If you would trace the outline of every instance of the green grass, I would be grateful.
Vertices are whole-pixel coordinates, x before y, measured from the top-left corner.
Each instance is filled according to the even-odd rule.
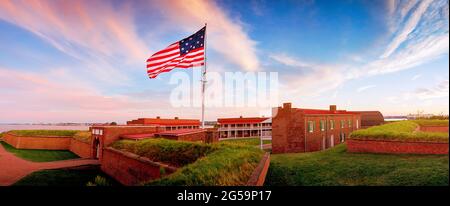
[[[448,142],[449,138],[448,133],[432,132],[427,132],[415,131],[419,124],[414,121],[401,121],[372,127],[365,129],[355,131],[351,133],[350,138],[357,139],[368,139],[391,140],[417,141],[443,142]],[[437,120],[431,120],[434,122]],[[431,125],[431,122],[427,123]]]
[[[97,167],[91,168],[93,167],[84,168],[82,169],[66,169],[44,170],[35,172],[25,177],[14,184],[14,186],[75,186],[100,185],[96,182],[101,178],[103,182],[102,185],[109,185],[114,186],[121,185],[105,174]]]
[[[207,144],[196,142],[192,142],[176,141],[164,139],[157,138],[155,139],[145,139],[140,141],[130,140],[121,140],[114,142],[111,146],[117,149],[137,154],[148,158],[153,161],[166,163],[170,165],[178,167],[186,165],[191,163],[213,151],[218,149],[217,145],[213,144]]]
[[[260,139],[258,138],[240,138],[242,139],[236,138],[238,139],[226,139],[221,141],[222,143],[235,144],[251,145],[255,146],[260,145]],[[271,144],[271,140],[263,140],[263,144]]]
[[[91,140],[91,132],[87,131],[80,131],[76,133],[75,133],[73,137],[73,138],[82,142],[89,143]]]
[[[414,120],[412,121],[422,126],[449,126],[449,120],[428,120],[421,119],[417,120]]]
[[[24,149],[17,149],[15,148],[3,141],[0,141],[0,143],[5,149],[7,151],[14,154],[16,156],[20,158],[34,162],[46,162],[71,159],[79,158],[78,156],[71,152],[66,150],[46,150]]]
[[[346,153],[346,145],[339,145],[333,148],[319,152],[290,154],[279,154],[271,155],[271,162],[265,184],[271,186],[277,185],[290,186],[352,186],[354,185],[373,186],[449,186],[449,160],[448,155],[398,155],[368,154]]]
[[[11,133],[20,136],[73,136],[79,131],[75,130],[12,130]]]
[[[251,174],[258,164],[263,154],[261,150],[253,146],[238,144],[217,143],[213,144],[208,144],[192,142],[186,142],[161,139],[148,139],[139,141],[120,140],[112,144],[114,148],[132,152],[152,159],[161,160],[166,163],[176,164],[182,166],[174,173],[157,180],[145,183],[142,185],[176,185],[189,186],[202,185],[207,186],[218,185],[245,185],[249,179]]]

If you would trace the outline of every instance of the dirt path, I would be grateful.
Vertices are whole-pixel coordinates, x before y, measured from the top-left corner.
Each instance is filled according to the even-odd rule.
[[[84,165],[98,165],[100,161],[93,159],[77,159],[67,160],[48,162],[33,162],[22,159],[6,151],[0,143],[0,186],[6,186],[11,185],[27,175],[33,172],[46,169],[55,169],[62,168],[79,166]]]

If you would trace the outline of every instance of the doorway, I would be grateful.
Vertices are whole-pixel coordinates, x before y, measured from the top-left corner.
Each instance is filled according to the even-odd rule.
[[[93,142],[93,154],[95,159],[99,159],[101,147],[100,149],[100,142],[98,137],[96,137]]]
[[[330,147],[334,147],[334,135],[331,135],[330,138]]]

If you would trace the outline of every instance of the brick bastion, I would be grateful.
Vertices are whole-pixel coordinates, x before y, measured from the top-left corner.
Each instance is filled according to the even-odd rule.
[[[107,146],[105,147],[100,147],[101,154],[99,159],[101,166],[101,170],[115,179],[123,185],[139,185],[140,183],[160,178],[175,172],[178,168],[161,163],[152,161],[146,157],[142,157],[136,154],[119,150]],[[2,135],[5,142],[18,149],[33,149],[56,150],[68,150],[83,158],[96,158],[97,154],[93,140],[89,142],[84,142],[71,137],[51,136],[19,136],[9,132]],[[217,134],[207,135],[210,131],[204,131],[200,133],[184,133],[180,136],[179,132],[171,131],[166,131],[156,135],[161,138],[171,139],[181,141],[199,141],[212,143],[218,141]],[[270,154],[266,153],[262,157],[258,165],[252,173],[246,185],[251,186],[263,186],[270,163]]]

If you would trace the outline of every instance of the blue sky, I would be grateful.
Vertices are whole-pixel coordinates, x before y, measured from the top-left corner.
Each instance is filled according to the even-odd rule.
[[[146,76],[145,61],[151,54],[195,32],[208,22],[208,70],[222,74],[227,71],[236,72],[259,71],[278,72],[280,85],[278,104],[291,101],[295,107],[316,108],[326,108],[331,104],[336,104],[340,109],[355,110],[379,110],[386,115],[399,115],[419,112],[448,114],[449,82],[448,66],[449,12],[448,1],[443,0],[403,1],[396,0],[382,1],[313,1],[266,1],[262,0],[244,1],[221,0],[217,1],[16,1],[0,2],[0,95],[0,122],[99,122],[114,121],[123,122],[132,118],[161,116],[168,117],[200,118],[200,107],[173,108],[169,101],[170,92],[177,86],[170,83],[171,73],[163,74],[152,80]],[[214,120],[219,117],[246,116],[258,116],[267,112],[268,108],[254,107],[207,108],[206,120]]]

